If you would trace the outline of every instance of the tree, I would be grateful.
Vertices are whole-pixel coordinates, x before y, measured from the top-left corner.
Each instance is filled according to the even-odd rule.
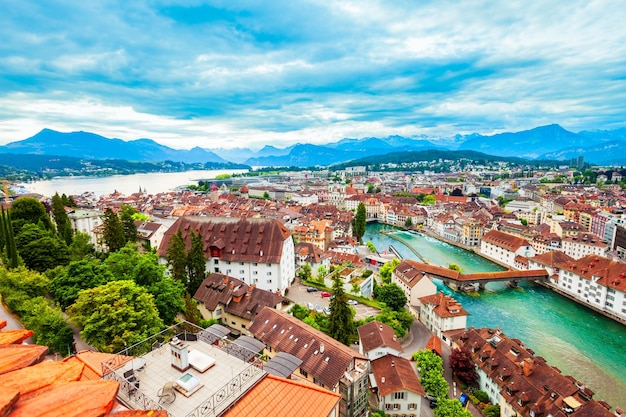
[[[450,357],[450,367],[455,374],[461,381],[470,386],[476,386],[478,381],[478,376],[476,372],[470,351],[466,348],[457,348],[452,351]]]
[[[51,308],[48,301],[43,297],[38,297],[27,300],[24,307],[29,313],[23,316],[22,319],[24,326],[34,332],[33,339],[34,343],[47,346],[52,351],[68,355],[72,353],[72,346],[74,339],[73,332],[59,311]]]
[[[324,281],[325,276],[328,274],[328,270],[327,269],[324,265],[320,265],[317,269],[317,276],[316,274],[317,280],[318,282],[323,283]]]
[[[138,233],[137,228],[134,222],[134,215],[138,213],[136,209],[130,206],[126,205],[122,205],[119,217],[121,224],[122,224],[124,237],[126,243],[131,242],[136,242],[138,239]]]
[[[377,253],[377,250],[375,246],[372,241],[368,241],[367,240],[366,245],[368,249],[371,253]]]
[[[181,282],[186,286],[188,282],[187,269],[186,270],[187,260],[186,245],[180,230],[170,238],[169,244],[166,250],[166,255],[167,263],[170,269],[173,278]]]
[[[155,305],[159,313],[160,317],[166,325],[174,322],[176,315],[184,309],[185,303],[183,298],[186,289],[182,283],[170,277],[163,277],[162,279],[152,284],[148,287],[148,291],[153,295]]]
[[[36,224],[24,224],[20,232],[15,238],[15,244],[22,259],[27,268],[37,271],[42,272],[60,265],[67,265],[70,259],[69,250],[64,241],[58,239],[52,232],[42,229],[40,225]]]
[[[395,283],[391,283],[379,287],[377,293],[376,298],[379,302],[383,302],[390,308],[395,311],[398,311],[404,307],[407,301],[406,295],[402,289]]]
[[[154,253],[150,252],[139,256],[139,259],[132,272],[132,278],[137,284],[147,288],[151,287],[152,285],[161,281],[165,276],[165,266],[158,263],[158,256]]]
[[[75,302],[80,291],[87,289],[94,288],[114,280],[114,277],[107,267],[95,261],[85,260],[71,262],[61,273],[55,275],[52,279],[51,291],[56,302],[64,309],[68,307]]]
[[[496,405],[487,405],[484,409],[483,411],[486,417],[500,417],[501,413],[499,404],[494,404]]]
[[[416,362],[416,366],[421,374],[426,373],[433,370],[443,373],[443,362],[442,358],[431,350],[421,350],[416,352],[412,355],[412,359]]]
[[[425,195],[422,201],[422,204],[425,205],[435,205],[436,201],[436,197],[434,195],[430,194],[429,195]]]
[[[198,304],[196,300],[192,298],[190,294],[186,293],[183,300],[184,302],[184,311],[185,319],[189,322],[198,326],[201,324],[202,316],[198,308]]]
[[[426,372],[420,372],[421,378],[420,382],[425,391],[430,394],[440,399],[445,399],[449,390],[449,384],[443,376],[443,373],[439,370],[433,369]],[[439,408],[439,402],[438,405]]]
[[[472,417],[472,414],[467,410],[463,408],[460,402],[456,399],[451,399],[440,397],[437,402],[437,407],[434,411],[435,417]]]
[[[187,274],[189,279],[187,287],[187,290],[190,295],[194,295],[197,290],[205,278],[206,270],[206,260],[203,247],[204,246],[202,234],[195,234],[192,230],[190,234],[191,247],[186,257],[187,259]]]
[[[407,217],[405,221],[404,226],[405,228],[409,228],[410,229],[413,225],[412,219],[411,217]]]
[[[456,271],[461,272],[461,269],[459,265],[454,263],[450,263],[448,266],[449,269],[452,270]]]
[[[309,281],[311,279],[312,275],[312,269],[310,265],[305,263],[300,268],[298,272],[298,276],[301,280],[305,281]]]
[[[134,243],[129,243],[115,251],[117,252],[110,253],[104,262],[105,265],[117,280],[129,280],[136,281],[135,269],[142,257],[135,247]]]
[[[359,295],[361,294],[361,287],[358,282],[353,282],[351,288],[351,293],[358,296]]]
[[[111,353],[120,351],[126,347],[139,342],[159,332],[163,327],[163,322],[159,316],[151,294],[147,290],[128,280],[114,281],[95,288],[81,291],[76,301],[68,310],[69,316],[78,326],[82,327],[81,335],[85,341],[101,351]]]
[[[19,264],[18,250],[16,246],[10,213],[4,210],[2,205],[0,213],[0,250],[4,254],[6,254],[6,266],[9,268],[16,268]]]
[[[110,252],[115,252],[123,247],[126,242],[124,230],[124,227],[117,214],[112,211],[111,208],[107,208],[102,216],[103,224],[103,231],[102,236],[103,242],[107,247]]]
[[[94,246],[91,242],[91,238],[89,234],[82,232],[77,232],[73,237],[72,241],[69,247],[70,260],[74,261],[83,259],[89,256],[92,256],[94,252]]]
[[[366,230],[366,209],[365,204],[361,202],[358,206],[356,214],[354,218],[354,233],[357,238],[358,242],[361,242]]]
[[[380,276],[383,283],[387,284],[391,283],[391,277],[392,273],[395,269],[400,263],[400,262],[397,258],[393,258],[391,261],[387,262],[380,268],[379,272],[379,276]]]
[[[53,230],[52,223],[43,204],[36,199],[31,197],[23,197],[15,200],[13,202],[10,209],[10,213],[16,233],[19,232],[24,224],[40,224],[43,229],[48,230]]]
[[[67,245],[70,245],[72,241],[73,230],[72,230],[70,221],[64,206],[62,198],[57,193],[51,198],[52,208],[52,212],[56,226],[57,232],[63,239]]]
[[[524,218],[519,217],[521,218],[519,218],[520,223],[524,226],[528,226],[528,220]]]
[[[352,337],[356,330],[353,319],[354,313],[348,304],[345,295],[342,282],[338,275],[333,276],[333,286],[332,291],[334,296],[330,302],[330,313],[328,323],[328,335],[344,344],[349,345]]]

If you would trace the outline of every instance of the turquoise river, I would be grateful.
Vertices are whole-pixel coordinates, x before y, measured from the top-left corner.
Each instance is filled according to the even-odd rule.
[[[485,291],[472,294],[456,293],[452,294],[470,314],[467,321],[467,326],[499,328],[507,335],[521,340],[538,355],[544,357],[550,365],[556,366],[563,374],[571,375],[595,392],[594,399],[604,399],[614,407],[626,408],[626,327],[600,315],[535,283],[522,283],[519,289],[512,289],[504,284],[488,284]],[[421,261],[425,259],[430,263],[445,266],[455,262],[466,273],[501,270],[501,267],[475,254],[422,234],[400,231],[393,232],[421,255],[422,259],[402,243],[380,232],[385,229],[394,230],[389,227],[378,224],[368,224],[364,241],[371,241],[379,251],[387,250],[391,244],[406,259]],[[439,288],[447,293],[452,292],[439,281],[435,281]]]

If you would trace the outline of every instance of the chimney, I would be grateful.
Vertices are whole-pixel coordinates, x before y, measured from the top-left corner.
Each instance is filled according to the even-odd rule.
[[[324,353],[325,348],[324,343],[320,343],[319,349],[320,353]]]
[[[527,377],[531,375],[533,371],[533,367],[534,363],[532,359],[533,358],[525,358],[521,363],[523,375]]]
[[[395,367],[395,361],[392,360],[391,365],[393,367]]]
[[[382,377],[381,379],[381,383],[385,383],[385,377]]]
[[[229,289],[230,287],[231,291],[234,287],[234,282],[231,281],[229,285]]]
[[[383,327],[381,324],[379,327],[379,331],[383,332],[381,331],[383,331]]]
[[[260,250],[259,256],[262,257],[263,257],[263,250]]]
[[[226,276],[224,276],[223,281],[224,284],[227,284],[228,282],[228,277]]]

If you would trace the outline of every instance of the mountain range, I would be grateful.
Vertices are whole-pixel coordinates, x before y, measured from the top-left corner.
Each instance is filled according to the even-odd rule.
[[[478,134],[462,135],[446,138],[421,136],[417,137],[390,136],[382,138],[346,138],[336,142],[319,145],[297,143],[286,148],[278,148],[268,145],[257,151],[246,148],[226,149],[206,149],[198,147],[188,150],[178,150],[159,144],[150,138],[127,141],[107,138],[90,132],[78,132],[64,133],[48,129],[44,129],[30,138],[12,142],[0,147],[0,153],[64,156],[87,159],[119,159],[142,162],[155,161],[170,161],[192,163],[241,163],[251,166],[324,166],[351,161],[366,156],[383,155],[409,151],[442,150],[476,151],[497,156],[511,156],[534,159],[568,160],[582,156],[589,162],[599,165],[626,165],[626,129],[571,132],[558,125],[554,124],[517,132],[508,132],[487,136]]]

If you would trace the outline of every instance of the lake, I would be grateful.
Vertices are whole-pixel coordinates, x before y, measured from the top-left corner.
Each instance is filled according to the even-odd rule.
[[[127,175],[117,175],[109,177],[91,177],[87,176],[59,177],[47,180],[18,184],[31,192],[50,197],[56,193],[70,195],[79,195],[87,191],[95,193],[96,197],[110,194],[117,191],[125,195],[129,195],[140,191],[140,189],[150,194],[155,194],[174,190],[177,187],[182,185],[197,184],[198,180],[214,178],[221,174],[236,174],[249,172],[248,170],[235,169],[231,170],[200,170],[169,173],[146,173]]]

